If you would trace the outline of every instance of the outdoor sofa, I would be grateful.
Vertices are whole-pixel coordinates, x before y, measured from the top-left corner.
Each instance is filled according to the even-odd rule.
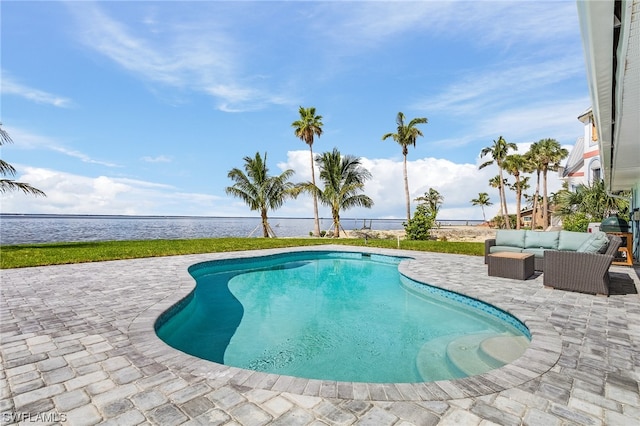
[[[488,255],[492,253],[505,252],[530,253],[535,256],[535,271],[545,271],[545,259],[544,254],[548,251],[563,251],[583,253],[598,253],[614,256],[618,249],[609,243],[613,236],[601,232],[589,233],[566,231],[542,231],[520,230],[497,230],[496,237],[485,241],[485,263],[488,263]]]
[[[609,277],[608,270],[622,242],[619,237],[601,232],[587,233],[561,231],[498,230],[494,239],[485,240],[485,263],[487,263],[489,254],[503,252],[530,253],[534,255],[535,270],[544,272],[543,281],[545,286],[561,289],[596,294],[609,294]]]

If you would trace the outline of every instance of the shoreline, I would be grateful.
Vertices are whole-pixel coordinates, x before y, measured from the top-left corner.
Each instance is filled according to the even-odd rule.
[[[438,240],[457,242],[483,242],[487,239],[494,238],[496,233],[496,229],[485,226],[475,225],[476,226],[458,225],[444,226],[431,229],[431,235]],[[341,236],[348,238],[362,238],[365,234],[372,238],[385,239],[405,239],[405,230],[373,230],[349,230],[341,231]]]

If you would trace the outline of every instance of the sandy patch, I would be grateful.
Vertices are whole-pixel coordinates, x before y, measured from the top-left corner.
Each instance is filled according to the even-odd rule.
[[[495,237],[496,230],[485,226],[441,226],[443,227],[431,229],[431,235],[440,240],[470,242],[483,242],[487,239]],[[374,230],[364,231],[346,231],[346,237],[355,238],[362,238],[365,234],[372,238],[378,238],[397,239],[398,235],[403,240],[405,236],[405,230]]]

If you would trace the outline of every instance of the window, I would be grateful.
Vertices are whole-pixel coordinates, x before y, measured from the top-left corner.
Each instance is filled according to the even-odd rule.
[[[589,173],[587,177],[588,182],[586,183],[591,184],[598,181],[602,179],[601,164],[599,157],[594,157],[590,162],[588,166]]]

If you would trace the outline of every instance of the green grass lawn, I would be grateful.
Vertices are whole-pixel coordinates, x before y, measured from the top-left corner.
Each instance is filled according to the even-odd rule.
[[[37,266],[152,257],[232,251],[334,244],[354,246],[364,246],[396,249],[398,244],[396,240],[374,239],[367,240],[361,239],[295,238],[267,239],[263,238],[212,238],[210,239],[119,241],[66,243],[29,244],[0,246],[0,268],[4,269]],[[425,241],[403,241],[400,242],[400,249],[482,256],[484,252],[483,243],[469,242]]]

